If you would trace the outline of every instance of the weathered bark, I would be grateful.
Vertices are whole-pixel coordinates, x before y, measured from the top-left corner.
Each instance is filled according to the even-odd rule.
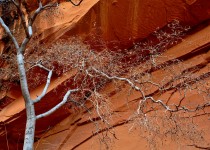
[[[22,2],[12,1],[13,3],[16,7],[18,11],[18,13],[21,18],[22,23],[25,33],[26,37],[20,45],[19,44],[15,37],[12,33],[10,29],[5,23],[1,16],[0,17],[0,25],[3,27],[7,34],[11,39],[14,44],[17,51],[17,57],[18,71],[19,75],[22,94],[23,98],[24,98],[26,111],[27,119],[25,133],[23,150],[31,150],[33,149],[35,130],[36,119],[37,119],[48,116],[65,104],[69,97],[72,91],[73,92],[78,91],[77,89],[71,90],[68,91],[65,95],[62,101],[54,107],[48,111],[44,113],[37,116],[36,117],[34,105],[35,103],[40,101],[46,94],[48,87],[49,87],[52,75],[52,70],[46,68],[40,64],[36,64],[41,68],[46,70],[49,71],[49,72],[45,88],[43,90],[42,94],[39,96],[33,101],[30,96],[27,80],[25,67],[24,64],[24,52],[28,43],[30,40],[33,34],[32,26],[38,14],[46,8],[55,7],[57,6],[57,3],[50,3],[44,6],[42,4],[41,0],[37,0],[39,6],[27,21],[25,18],[25,15],[22,10],[21,8],[22,4]],[[80,3],[84,0],[81,0],[78,4],[74,4],[71,0],[70,2],[76,6],[80,5]]]
[[[20,52],[21,50],[20,48],[17,53],[17,57],[18,69],[20,81],[21,89],[25,102],[27,103],[27,101],[30,101],[30,95],[29,93],[27,81],[25,68],[24,65],[24,57],[22,53]]]
[[[25,132],[24,143],[23,150],[31,150],[33,149],[34,139],[35,129],[36,119],[35,114],[34,105],[31,101],[30,103],[26,104],[26,109],[27,119]]]
[[[33,148],[34,139],[35,129],[36,116],[35,113],[34,104],[30,97],[27,81],[25,68],[24,65],[24,57],[22,53],[20,52],[24,51],[20,48],[17,53],[17,59],[19,75],[21,87],[22,94],[24,98],[26,110],[27,118],[25,133],[24,141],[24,145],[23,149],[26,150],[32,150]]]
[[[24,65],[24,58],[23,54],[27,44],[28,43],[30,39],[26,37],[22,44],[20,48],[19,45],[16,39],[8,27],[4,22],[0,16],[0,22],[2,26],[13,42],[17,51],[17,56],[18,70],[20,81],[21,89],[22,93],[25,103],[27,118],[25,134],[24,141],[24,150],[32,150],[33,148],[34,139],[35,125],[36,117],[35,113],[34,104],[30,97],[30,95],[27,82],[26,71]]]

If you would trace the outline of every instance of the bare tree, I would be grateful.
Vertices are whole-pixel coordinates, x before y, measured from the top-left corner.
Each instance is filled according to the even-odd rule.
[[[196,128],[196,124],[193,123],[193,115],[209,107],[209,100],[208,89],[201,89],[200,86],[206,87],[205,79],[209,77],[208,73],[200,76],[196,76],[195,71],[199,70],[199,66],[191,67],[190,65],[183,63],[184,59],[173,59],[168,56],[163,55],[165,51],[176,43],[180,42],[185,33],[188,28],[182,27],[177,20],[168,25],[167,31],[159,30],[155,32],[153,36],[157,38],[153,42],[152,40],[136,43],[132,49],[126,51],[122,50],[112,52],[108,49],[98,52],[92,50],[81,42],[76,38],[64,40],[59,40],[48,48],[43,48],[48,52],[36,58],[37,53],[42,51],[41,49],[33,53],[28,59],[38,61],[41,59],[43,64],[50,67],[55,60],[61,66],[63,65],[62,71],[66,72],[68,69],[72,70],[76,68],[77,72],[73,79],[76,89],[80,89],[80,94],[68,101],[71,108],[79,109],[81,108],[86,112],[90,115],[90,122],[93,122],[96,128],[95,132],[91,136],[86,139],[91,138],[97,135],[99,140],[108,148],[111,137],[117,138],[113,129],[119,124],[113,124],[113,116],[116,114],[112,108],[112,103],[108,98],[124,85],[131,89],[126,91],[127,95],[137,92],[140,96],[135,101],[134,109],[132,115],[120,124],[126,123],[132,123],[129,131],[138,127],[142,128],[148,132],[145,136],[149,143],[154,146],[157,142],[154,138],[166,136],[171,136],[176,139],[184,137],[194,141],[202,140],[202,136]],[[190,104],[186,104],[187,93],[191,91],[197,91],[199,95],[204,95],[203,103],[192,107]],[[116,91],[109,92],[105,93],[101,91],[104,85],[112,82],[116,85]],[[167,92],[171,93],[170,97],[161,99],[157,99],[157,95],[161,95]],[[161,70],[163,75],[156,79],[154,73],[156,71]],[[173,101],[171,100],[174,93],[180,93],[180,97]],[[62,57],[56,58],[57,53],[65,55]],[[190,115],[185,118],[183,111]],[[128,106],[134,103],[127,101]],[[159,124],[156,123],[157,120],[161,120]],[[79,146],[77,144],[73,149]],[[161,126],[165,128],[163,130]]]
[[[25,101],[27,116],[27,121],[25,133],[24,149],[33,149],[35,126],[36,120],[51,114],[67,102],[69,102],[77,108],[82,108],[91,115],[95,114],[98,116],[89,120],[95,123],[96,131],[93,136],[98,135],[106,131],[116,138],[113,129],[115,125],[111,124],[112,114],[111,103],[107,95],[100,93],[100,89],[106,84],[110,82],[115,82],[118,87],[121,84],[125,84],[130,87],[128,94],[134,91],[141,94],[137,100],[138,104],[132,115],[123,123],[131,122],[134,124],[130,127],[131,131],[136,125],[143,126],[152,131],[157,132],[158,128],[154,128],[150,111],[155,113],[157,119],[156,111],[167,112],[167,117],[171,118],[172,114],[180,112],[196,112],[210,106],[209,101],[205,101],[202,105],[198,105],[193,108],[189,108],[182,104],[186,94],[184,93],[177,103],[170,104],[170,98],[166,100],[159,99],[155,99],[154,95],[163,93],[169,91],[173,91],[172,94],[179,90],[183,91],[196,89],[200,92],[207,94],[207,89],[198,89],[201,80],[205,79],[206,75],[197,77],[193,75],[193,69],[183,65],[181,59],[161,59],[163,52],[175,44],[181,41],[184,33],[188,28],[182,27],[177,20],[168,25],[170,32],[165,32],[161,30],[155,32],[153,36],[156,37],[155,42],[147,41],[139,43],[135,43],[131,50],[120,50],[116,52],[109,51],[108,49],[98,52],[93,51],[86,45],[75,38],[69,39],[67,41],[59,40],[48,48],[43,45],[35,46],[35,50],[30,51],[30,55],[26,50],[27,45],[28,46],[33,34],[33,24],[37,16],[44,10],[48,8],[56,7],[58,3],[50,3],[43,6],[41,1],[38,0],[38,7],[35,12],[31,13],[24,12],[25,7],[22,2],[17,2],[13,0],[10,2],[16,7],[17,13],[21,19],[25,35],[24,40],[20,43],[4,20],[0,17],[0,23],[14,44],[17,54],[18,70],[22,93]],[[77,69],[73,81],[75,89],[69,90],[65,93],[62,101],[50,110],[42,114],[35,115],[34,104],[40,101],[46,95],[51,79],[53,73],[61,74],[69,70]],[[29,89],[27,81],[27,71],[35,67],[38,67],[48,72],[47,81],[42,93],[34,101],[30,97]],[[152,72],[159,69],[166,70],[168,77],[165,76],[158,80],[154,80]],[[170,121],[176,128],[178,124],[173,117]],[[108,146],[102,135],[99,139]],[[82,1],[82,0],[77,3],[70,2],[77,7]],[[171,132],[171,128],[164,132],[166,133]],[[58,53],[63,55],[58,58],[57,55]],[[55,62],[60,66],[56,68]],[[96,123],[99,119],[102,123]],[[151,88],[153,92],[148,92]],[[43,53],[42,56],[38,54]],[[72,94],[74,91],[75,95]]]
[[[10,29],[1,17],[0,18],[0,23],[3,28],[12,41],[15,46],[18,68],[19,77],[20,81],[22,94],[24,98],[27,115],[27,119],[25,132],[24,145],[24,150],[28,150],[33,149],[35,126],[36,120],[49,115],[55,111],[63,105],[64,105],[71,93],[74,92],[78,91],[77,89],[69,90],[65,95],[62,101],[54,107],[48,111],[42,114],[36,115],[35,113],[34,104],[40,101],[45,95],[49,86],[52,75],[53,69],[49,69],[45,67],[41,64],[37,64],[37,66],[49,72],[48,75],[45,87],[44,88],[42,93],[34,100],[31,99],[28,86],[25,67],[24,56],[26,48],[33,34],[33,24],[38,15],[44,10],[48,8],[55,7],[59,4],[57,3],[51,3],[44,5],[43,5],[41,0],[37,0],[38,8],[32,13],[28,13],[27,11],[23,12],[24,8],[25,10],[24,1],[18,1],[13,0],[9,1],[1,1],[1,3],[8,3],[5,5],[9,6],[9,3],[11,3],[16,7],[17,15],[21,18],[21,22],[24,29],[25,37],[23,41],[19,44],[19,43],[16,38],[13,34]],[[69,1],[73,4],[77,6],[78,5],[82,2],[82,0],[77,4],[73,3],[75,2]],[[2,8],[3,10],[9,8]]]

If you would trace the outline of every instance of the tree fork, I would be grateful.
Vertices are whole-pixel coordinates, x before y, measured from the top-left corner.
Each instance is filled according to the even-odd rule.
[[[73,92],[78,91],[77,89],[71,90],[68,91],[61,102],[48,111],[44,113],[37,116],[36,117],[34,104],[39,101],[45,96],[50,83],[51,78],[52,74],[52,70],[50,70],[39,64],[37,65],[41,68],[45,70],[50,71],[49,72],[45,88],[44,88],[42,93],[37,99],[33,100],[31,99],[28,86],[25,67],[24,63],[24,54],[26,47],[30,40],[33,34],[33,30],[32,27],[34,22],[36,18],[44,9],[52,7],[58,7],[57,3],[50,3],[43,6],[41,0],[37,0],[37,1],[39,5],[38,7],[33,14],[34,15],[27,14],[30,16],[28,21],[27,19],[26,21],[25,15],[22,11],[21,7],[22,3],[20,0],[19,4],[16,0],[12,0],[12,2],[16,7],[18,11],[18,13],[21,18],[22,23],[25,33],[26,37],[25,38],[20,45],[13,34],[10,29],[5,23],[1,16],[0,17],[0,23],[3,28],[14,44],[17,52],[17,58],[18,70],[20,81],[21,91],[25,102],[26,114],[27,119],[26,124],[24,142],[23,150],[33,150],[34,139],[35,131],[36,120],[40,118],[45,117],[51,114],[65,104],[69,97],[72,91]],[[81,1],[77,4],[75,4],[70,1],[73,5],[77,6],[80,5],[83,0],[79,0]]]

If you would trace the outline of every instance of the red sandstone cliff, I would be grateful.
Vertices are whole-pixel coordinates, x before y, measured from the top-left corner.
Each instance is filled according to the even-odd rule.
[[[67,39],[70,35],[80,35],[91,44],[95,48],[101,41],[106,41],[110,48],[117,46],[123,48],[130,48],[132,43],[148,37],[157,27],[162,28],[168,23],[175,19],[180,20],[182,24],[191,26],[193,29],[183,42],[171,48],[162,55],[172,58],[184,57],[184,63],[189,64],[189,68],[203,64],[203,66],[194,75],[199,76],[206,73],[208,77],[204,79],[206,88],[209,88],[209,64],[210,52],[209,54],[210,30],[209,22],[210,14],[210,4],[209,0],[157,0],[153,1],[143,0],[135,0],[131,1],[127,0],[84,0],[80,7],[76,7],[67,2],[60,3],[56,17],[48,16],[46,11],[41,15],[36,22],[34,30],[37,32],[37,36],[40,41],[49,44],[59,38]],[[38,149],[83,149],[99,149],[100,144],[96,142],[97,137],[92,135],[93,124],[88,123],[88,115],[85,113],[70,112],[64,108],[60,108],[58,112],[37,122],[36,137],[37,141],[34,146]],[[10,149],[15,149],[22,146],[23,135],[25,123],[25,113],[23,99],[20,94],[20,90],[18,87],[5,94],[2,101],[11,101],[5,106],[1,107],[0,118],[1,123],[0,138],[0,149],[7,149],[7,141],[8,139]],[[136,103],[135,99],[139,98],[139,94],[134,92],[126,99],[125,92],[130,88],[124,87],[109,98],[113,104],[113,112],[120,112],[119,115],[112,123],[116,131],[118,140],[116,140],[113,149],[150,149],[145,139],[140,137],[141,131],[128,134],[129,125],[123,122],[129,115],[130,111],[135,108]],[[59,93],[65,87],[65,83],[71,82],[71,78],[74,73],[72,70],[71,72],[54,79],[47,94],[41,103],[37,104],[36,113],[43,112],[60,101],[59,97],[56,101],[52,101],[51,97],[60,96]],[[194,120],[198,123],[199,128],[205,132],[205,139],[204,144],[198,146],[209,147],[209,133],[208,128],[210,124],[208,115],[202,115]],[[187,140],[180,143],[166,138],[162,144],[158,145],[158,149],[167,149],[172,146],[175,149],[193,149],[193,146],[187,146]],[[202,95],[192,92],[187,93],[187,99],[194,103],[200,103]],[[103,87],[102,92],[109,93],[114,92],[113,83],[109,83]],[[44,85],[41,85],[31,91],[31,96],[34,97],[39,93]],[[155,70],[153,73],[158,79],[163,78],[164,70]],[[167,97],[170,91],[160,96],[156,94],[156,98]],[[92,35],[97,35],[98,39],[91,40]],[[132,103],[130,109],[127,108],[127,102]],[[1,52],[4,46],[1,44]],[[176,99],[176,93],[172,99]]]

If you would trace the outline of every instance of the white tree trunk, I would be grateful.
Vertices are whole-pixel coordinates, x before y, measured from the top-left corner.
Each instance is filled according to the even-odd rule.
[[[18,2],[14,0],[12,0],[13,3],[17,8],[19,15],[21,18],[22,24],[25,31],[26,36],[22,43],[20,46],[14,35],[12,33],[9,27],[8,27],[0,16],[0,24],[11,39],[14,44],[17,51],[17,57],[18,71],[19,75],[22,94],[25,102],[25,104],[27,119],[25,133],[23,150],[33,150],[34,138],[35,132],[35,128],[36,120],[43,117],[47,116],[51,114],[65,104],[68,99],[69,95],[70,97],[71,92],[75,92],[79,90],[78,89],[70,90],[66,93],[62,101],[54,107],[48,111],[44,113],[37,116],[36,117],[34,105],[35,103],[40,101],[46,94],[47,90],[49,86],[52,74],[52,70],[50,70],[38,64],[39,66],[40,67],[48,71],[50,71],[49,72],[45,88],[43,90],[42,94],[39,96],[33,101],[30,96],[27,80],[25,67],[24,64],[24,57],[23,55],[27,45],[31,38],[33,34],[32,26],[38,14],[43,10],[47,8],[54,7],[58,6],[57,3],[50,3],[43,6],[41,0],[37,0],[39,6],[33,14],[29,17],[27,17],[31,19],[27,20],[25,19],[25,15],[22,10],[21,6],[22,2]],[[79,0],[81,1],[77,4],[76,4],[70,1],[70,2],[76,6],[80,5],[80,3],[84,0]]]
[[[20,52],[22,52],[21,47],[18,51],[17,56],[18,69],[20,80],[21,88],[25,103],[27,119],[25,133],[24,141],[24,145],[23,149],[26,150],[32,150],[33,148],[34,139],[35,129],[36,117],[35,113],[34,104],[30,97],[27,81],[25,68],[24,65],[24,57],[22,53]]]
[[[36,119],[35,115],[34,104],[32,103],[28,103],[30,104],[26,104],[26,109],[27,119],[25,132],[24,143],[23,150],[32,150],[33,148],[34,141],[35,127]]]

